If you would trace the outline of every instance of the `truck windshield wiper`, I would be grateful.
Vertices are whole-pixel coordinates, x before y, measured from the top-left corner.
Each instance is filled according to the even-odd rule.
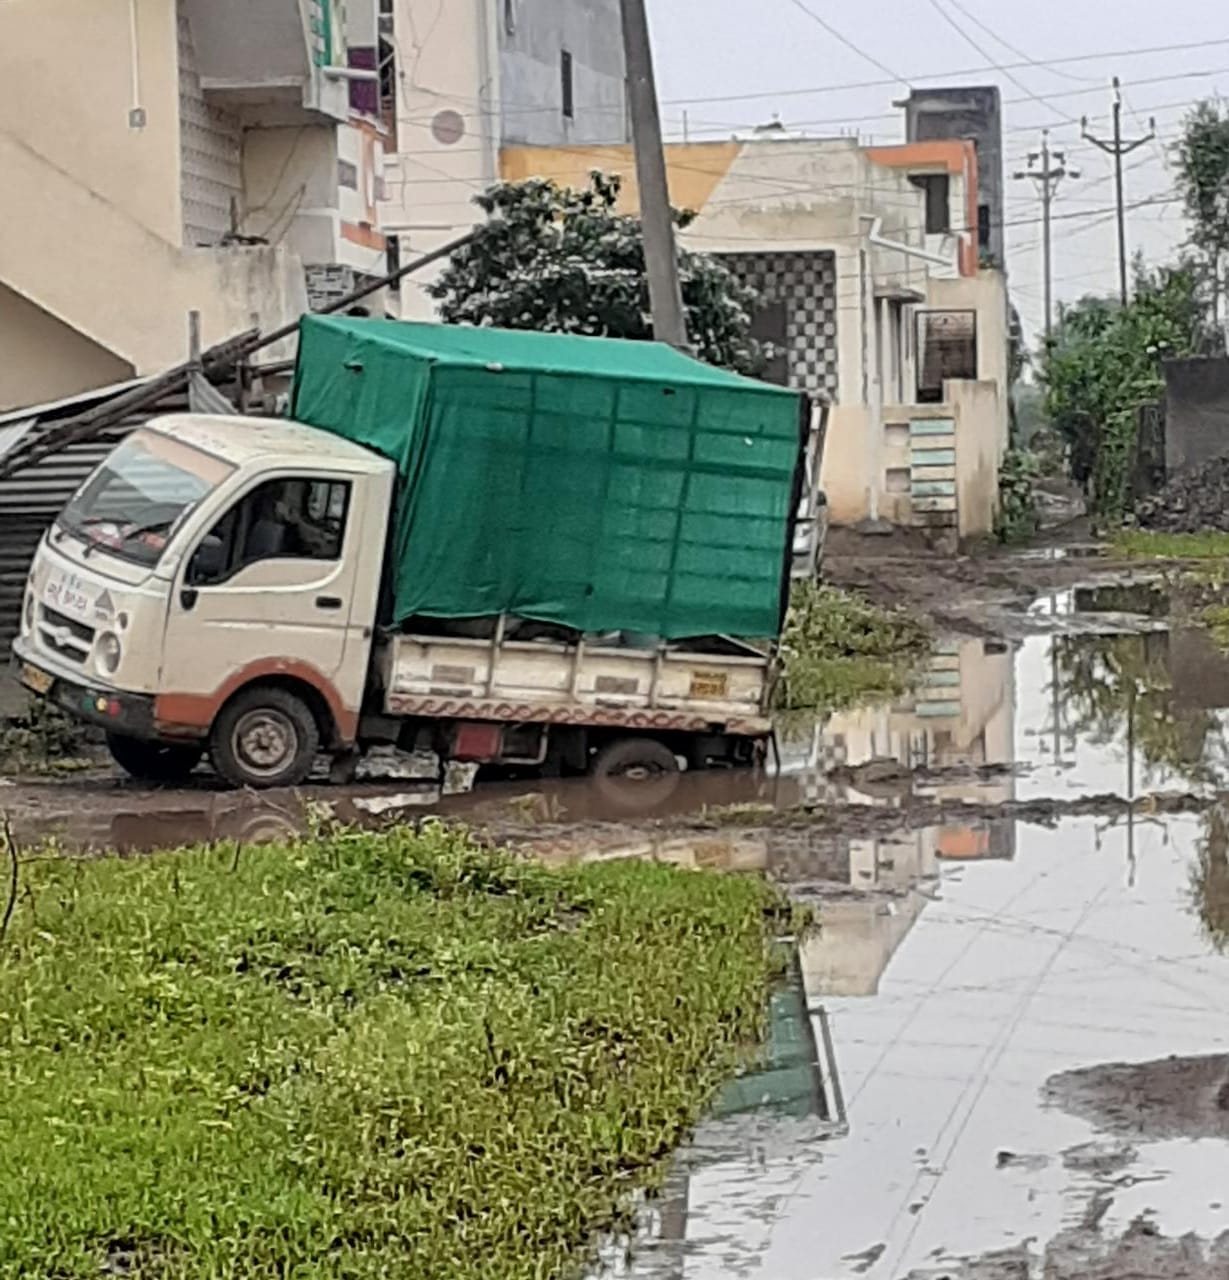
[[[125,531],[122,536],[124,542],[145,534],[158,532],[169,528],[174,521],[170,519],[163,519],[142,525],[138,525]]]

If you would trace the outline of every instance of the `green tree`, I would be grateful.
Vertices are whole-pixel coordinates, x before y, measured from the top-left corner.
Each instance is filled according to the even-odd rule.
[[[1206,100],[1197,104],[1184,120],[1181,137],[1175,149],[1176,184],[1190,224],[1190,242],[1201,265],[1201,274],[1207,287],[1209,312],[1214,316],[1217,308],[1217,298],[1224,285],[1222,267],[1224,256],[1229,249],[1229,107],[1214,100]]]
[[[1189,263],[1147,271],[1137,260],[1134,297],[1127,306],[1091,296],[1063,311],[1054,339],[1043,354],[1042,373],[1050,419],[1068,447],[1073,478],[1084,487],[1092,513],[1113,519],[1124,515],[1131,504],[1131,478],[1140,408],[1159,399],[1164,386],[1160,363],[1165,358],[1191,355],[1201,348],[1206,325],[1197,275]]]
[[[646,340],[653,337],[640,220],[617,212],[620,178],[593,172],[588,187],[577,191],[543,179],[497,184],[474,199],[487,218],[473,241],[454,252],[439,280],[430,289],[445,322]],[[679,254],[679,268],[690,341],[698,357],[710,363],[752,374],[762,371],[767,352],[751,335],[752,317],[760,300],[715,257],[683,250]],[[682,229],[695,218],[691,213],[675,211],[675,222]]]

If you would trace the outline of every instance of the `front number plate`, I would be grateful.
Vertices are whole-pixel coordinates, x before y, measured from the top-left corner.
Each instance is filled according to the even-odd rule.
[[[53,676],[27,663],[21,666],[21,680],[25,686],[40,695],[46,695],[50,690],[54,682]]]

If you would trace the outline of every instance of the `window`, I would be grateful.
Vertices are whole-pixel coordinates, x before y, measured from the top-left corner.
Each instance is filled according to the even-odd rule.
[[[948,174],[930,174],[914,180],[922,187],[925,197],[925,224],[927,234],[946,234],[951,230],[950,213],[950,179]]]
[[[264,482],[239,500],[218,522],[195,551],[186,576],[192,586],[221,583],[249,565],[268,559],[286,559],[334,561],[341,557],[350,495],[350,483],[308,478],[284,478]]]
[[[975,311],[921,311],[917,313],[918,335],[917,399],[919,403],[939,403],[943,400],[945,380],[976,379],[978,375],[977,320]]]
[[[561,53],[561,61],[562,113],[565,119],[573,121],[575,112],[573,74],[573,59],[570,51],[564,50]]]
[[[196,505],[234,471],[230,464],[156,431],[138,430],[121,443],[69,503],[57,521],[59,527],[112,555],[148,566],[156,565],[179,526]]]
[[[398,297],[401,293],[401,277],[396,276],[401,267],[401,249],[399,236],[390,232],[386,237],[386,273],[390,276],[395,276],[387,286],[390,293]]]
[[[503,0],[503,22],[505,34],[511,36],[516,33],[517,21],[517,0]]]

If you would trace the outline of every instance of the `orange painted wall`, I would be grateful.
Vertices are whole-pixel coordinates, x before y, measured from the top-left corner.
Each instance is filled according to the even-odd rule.
[[[979,194],[975,144],[970,140],[931,140],[867,149],[867,155],[873,162],[887,167],[920,171],[941,169],[963,177],[965,193],[965,227],[960,229],[969,233],[962,238],[960,249],[960,274],[966,276],[976,276],[978,269],[977,233]]]
[[[595,170],[621,175],[623,182],[619,206],[622,212],[638,212],[639,194],[632,148],[626,144],[600,147],[576,147],[562,148],[528,147],[506,148],[501,151],[501,176],[508,181],[519,181],[533,177],[551,179],[566,187],[581,188],[587,185],[590,173]],[[664,148],[671,201],[676,208],[701,211],[742,150],[742,144],[735,141],[689,144],[669,144]]]

